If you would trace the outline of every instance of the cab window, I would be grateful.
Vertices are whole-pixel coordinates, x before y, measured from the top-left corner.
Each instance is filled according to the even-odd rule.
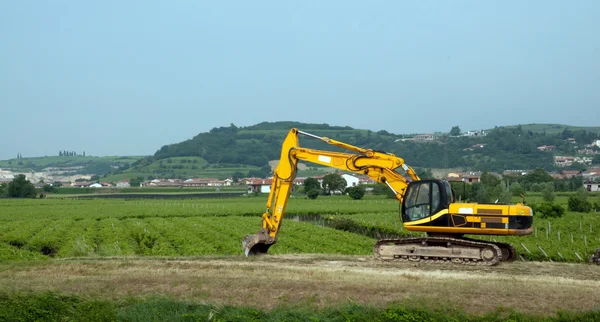
[[[431,182],[423,182],[411,185],[405,201],[405,220],[412,221],[419,220],[430,216],[442,208],[441,201],[442,203],[442,195],[446,191],[441,191],[439,184],[429,181]]]
[[[426,217],[430,215],[430,182],[425,182],[411,186],[405,205],[406,205],[406,211],[407,219],[411,221],[418,220]]]

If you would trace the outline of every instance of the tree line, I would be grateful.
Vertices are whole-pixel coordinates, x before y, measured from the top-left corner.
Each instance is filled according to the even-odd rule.
[[[84,151],[80,154],[79,155],[76,151],[72,151],[62,150],[64,151],[59,151],[59,156],[86,156],[85,151]]]

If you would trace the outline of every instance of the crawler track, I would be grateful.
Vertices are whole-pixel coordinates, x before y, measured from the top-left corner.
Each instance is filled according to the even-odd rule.
[[[449,262],[459,264],[489,266],[495,265],[503,259],[508,260],[517,255],[513,248],[509,244],[501,243],[493,243],[462,238],[442,237],[422,237],[418,238],[384,239],[377,242],[374,246],[374,254],[377,259],[385,261],[404,261],[427,262]]]

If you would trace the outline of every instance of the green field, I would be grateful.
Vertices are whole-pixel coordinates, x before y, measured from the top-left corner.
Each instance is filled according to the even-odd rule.
[[[217,198],[185,200],[130,200],[116,199],[66,200],[56,199],[34,200],[0,200],[0,208],[0,258],[16,260],[90,256],[191,256],[211,254],[241,255],[241,238],[260,229],[260,214],[264,211],[266,196],[256,197]],[[271,249],[275,253],[303,253],[368,254],[376,238],[388,236],[409,236],[409,232],[403,229],[398,214],[398,205],[396,201],[373,196],[363,200],[351,200],[346,195],[309,200],[302,197],[290,197],[279,243]],[[546,260],[575,262],[584,261],[600,244],[600,214],[568,213],[563,218],[555,219],[535,218],[533,235],[520,237],[478,237],[512,243],[524,260]],[[566,204],[566,196],[558,196],[557,202]],[[339,221],[343,219],[351,219],[351,224]],[[538,196],[531,196],[534,202]]]

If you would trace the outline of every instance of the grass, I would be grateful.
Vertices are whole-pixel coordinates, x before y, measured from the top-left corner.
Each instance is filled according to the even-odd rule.
[[[452,265],[386,263],[375,260],[371,257],[322,255],[273,255],[256,258],[247,258],[242,256],[222,257],[143,259],[130,258],[118,259],[53,261],[52,263],[0,264],[0,284],[6,293],[43,294],[50,291],[71,296],[96,299],[105,302],[116,302],[131,297],[146,299],[159,296],[195,304],[211,304],[217,306],[249,307],[268,312],[276,311],[282,307],[299,307],[317,311],[350,305],[367,306],[379,311],[395,305],[425,308],[430,312],[435,308],[474,315],[497,312],[501,310],[522,312],[542,316],[553,316],[557,311],[572,312],[586,312],[598,309],[596,300],[600,294],[600,272],[594,266],[550,263],[517,263],[488,268],[467,267]]]
[[[267,311],[245,306],[225,306],[195,303],[166,297],[139,298],[127,297],[125,301],[108,301],[85,297],[71,296],[53,292],[47,292],[40,294],[0,294],[0,319],[11,321],[133,321],[287,321],[422,321],[538,321],[591,321],[600,319],[598,312],[570,313],[561,312],[554,316],[546,316],[523,313],[502,309],[484,314],[467,314],[456,309],[439,305],[434,309],[415,306],[399,305],[392,305],[382,308],[369,305],[348,304],[315,310],[305,305],[283,306],[273,310]]]

